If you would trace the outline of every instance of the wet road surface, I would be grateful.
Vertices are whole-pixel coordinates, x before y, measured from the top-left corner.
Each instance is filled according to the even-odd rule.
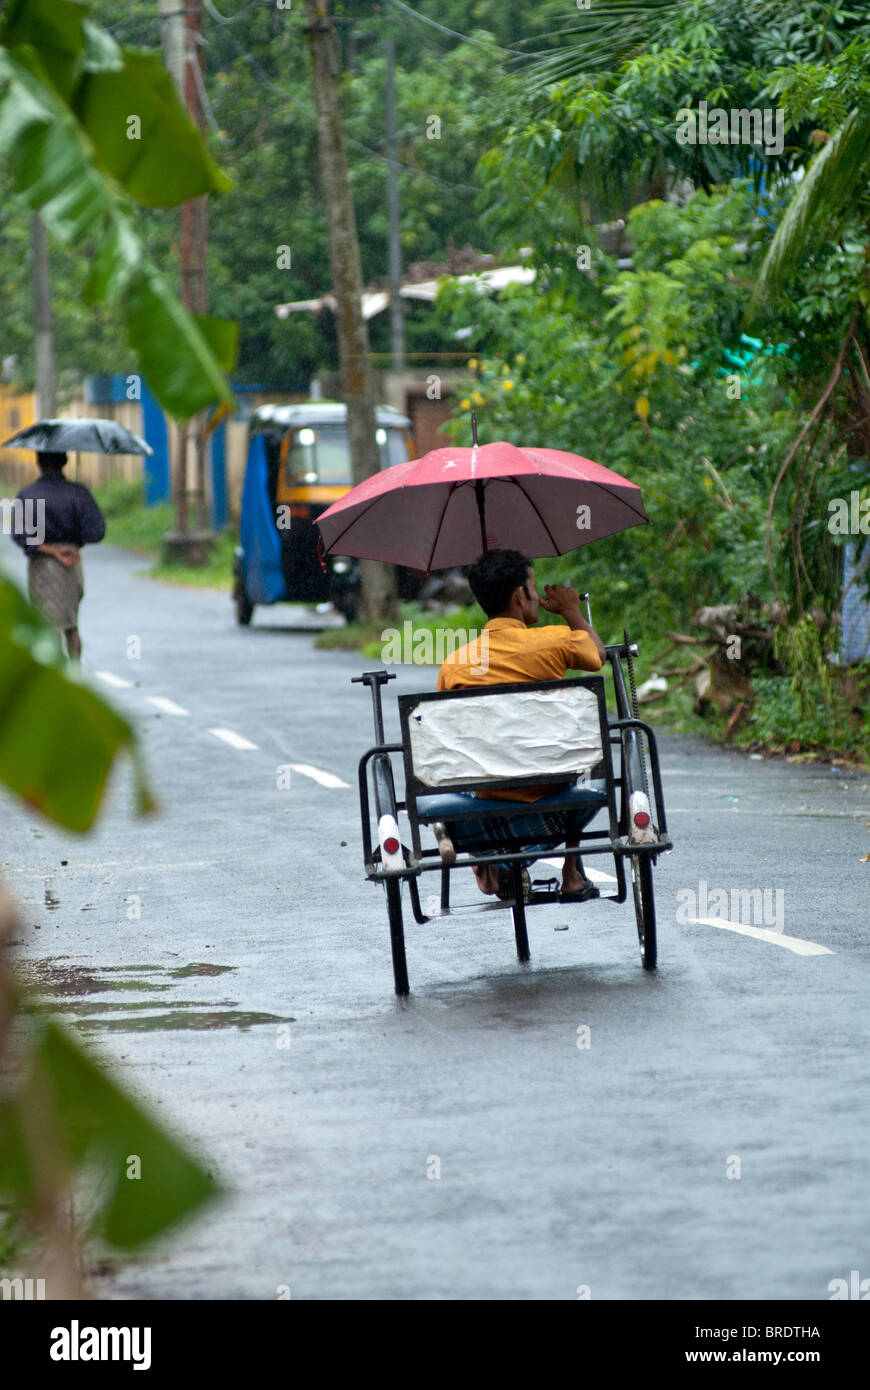
[[[829,1298],[828,1283],[856,1268],[870,1276],[868,1181],[870,930],[870,778],[857,772],[748,759],[680,736],[660,739],[673,852],[655,870],[661,968],[652,976],[641,970],[631,907],[599,902],[529,911],[530,964],[516,963],[510,911],[491,908],[418,926],[405,912],[411,998],[393,996],[384,890],[363,880],[355,783],[358,756],[372,741],[368,694],[349,677],[381,664],[356,654],[318,652],[289,607],[258,611],[250,630],[235,628],[228,595],[163,586],[136,575],[146,563],[107,548],[86,552],[85,663],[96,686],[139,727],[162,813],[149,821],[133,818],[130,774],[119,771],[97,831],[84,839],[52,829],[1,793],[0,869],[21,905],[21,964],[70,1024],[116,1064],[118,1077],[210,1160],[231,1191],[221,1205],[141,1258],[93,1277],[97,1297],[274,1299],[288,1285],[294,1298],[616,1298]],[[388,689],[388,737],[396,733],[394,694],[433,686],[429,668],[403,668]],[[738,894],[757,890],[782,907],[780,921],[747,921]],[[483,904],[468,873],[456,879],[456,901]],[[714,890],[723,890],[738,915],[715,908]],[[2,563],[21,569],[5,540]]]

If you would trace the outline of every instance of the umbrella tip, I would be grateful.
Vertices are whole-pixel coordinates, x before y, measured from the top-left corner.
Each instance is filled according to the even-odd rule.
[[[472,410],[471,415],[472,437],[474,447],[478,445],[477,422],[476,411]]]

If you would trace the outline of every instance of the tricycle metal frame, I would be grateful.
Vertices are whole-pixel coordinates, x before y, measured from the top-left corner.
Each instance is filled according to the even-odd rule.
[[[358,774],[365,877],[386,886],[396,994],[406,995],[409,991],[401,900],[401,884],[407,881],[413,917],[420,925],[432,920],[421,909],[418,880],[424,872],[441,872],[441,915],[450,909],[450,874],[456,869],[493,862],[511,865],[514,894],[512,912],[518,960],[524,962],[530,959],[525,907],[560,900],[557,891],[537,892],[524,902],[522,878],[523,865],[543,857],[540,850],[457,853],[452,864],[444,864],[439,848],[422,848],[417,798],[431,791],[414,774],[407,724],[408,709],[422,700],[445,700],[528,690],[529,684],[491,685],[399,697],[402,742],[385,742],[381,690],[395,675],[384,670],[366,672],[352,680],[367,685],[371,691],[376,743],[360,758]],[[603,674],[573,680],[535,683],[537,689],[583,684],[597,695],[599,715],[608,829],[585,830],[576,835],[579,855],[611,854],[615,865],[616,892],[601,899],[623,904],[629,896],[629,880],[624,861],[629,861],[642,963],[648,971],[656,967],[657,953],[652,871],[658,855],[673,849],[668,833],[656,739],[653,729],[632,712],[621,663],[631,660],[637,649],[627,641],[605,648],[614,681],[616,715],[607,712]],[[397,822],[400,812],[408,819],[410,844],[403,843],[400,861],[387,864],[377,837],[372,835],[372,809],[379,824],[385,815]],[[629,820],[631,796],[634,791],[642,791],[649,801],[654,833],[642,844]],[[525,778],[515,776],[485,783],[486,791],[497,796],[498,787],[565,782],[565,774],[535,775]],[[511,820],[528,813],[537,803],[506,801],[495,818],[504,820],[508,834]],[[396,797],[392,758],[401,754],[405,772],[405,799]],[[481,815],[480,810],[451,813],[451,822]],[[483,784],[471,782],[451,786],[450,791],[473,791]],[[620,748],[619,773],[614,766],[613,747]]]

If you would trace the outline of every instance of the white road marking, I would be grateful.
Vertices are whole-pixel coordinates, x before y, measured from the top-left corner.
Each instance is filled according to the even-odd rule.
[[[310,778],[322,786],[330,788],[348,788],[350,784],[348,784],[333,774],[305,764],[286,764],[293,771]]]
[[[146,696],[147,700],[158,709],[170,715],[181,716],[188,716],[190,712],[185,709],[167,697],[157,696]]]
[[[108,671],[95,671],[94,675],[105,683],[116,688],[133,688],[133,682],[119,677]]]
[[[710,917],[699,919],[687,919],[691,922],[717,927],[779,945],[799,955],[810,956],[826,954],[835,954],[830,949],[818,944],[793,937],[768,929],[734,923],[729,920],[717,917]]]
[[[258,746],[231,730],[220,728],[211,728],[208,732],[230,746],[240,750],[257,750]]]

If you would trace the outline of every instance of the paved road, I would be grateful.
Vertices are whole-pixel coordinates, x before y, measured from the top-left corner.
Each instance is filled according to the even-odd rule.
[[[97,684],[139,726],[163,812],[149,822],[133,819],[129,774],[119,772],[98,831],[84,839],[57,832],[2,797],[2,862],[22,908],[22,955],[70,1019],[117,1065],[120,1077],[207,1154],[233,1191],[221,1207],[141,1260],[94,1278],[99,1297],[273,1299],[282,1284],[297,1298],[574,1299],[586,1287],[594,1298],[829,1298],[828,1282],[857,1269],[870,1278],[868,1207],[868,938],[870,781],[864,774],[743,758],[684,737],[661,740],[675,851],[656,868],[661,968],[652,977],[641,971],[630,909],[602,902],[530,912],[531,965],[517,965],[509,911],[490,910],[407,928],[412,997],[399,1003],[392,992],[384,893],[362,879],[355,778],[358,755],[371,741],[367,694],[348,682],[365,664],[358,655],[318,652],[286,608],[259,612],[250,631],[235,628],[226,595],[161,586],[136,574],[143,564],[107,547],[88,554],[83,627],[86,663]],[[784,915],[771,925],[710,907],[713,889],[767,890]],[[391,693],[430,687],[432,670],[403,667]],[[457,897],[470,904],[477,895],[469,873]],[[306,767],[281,788],[280,767]],[[5,541],[1,563],[19,566]]]

